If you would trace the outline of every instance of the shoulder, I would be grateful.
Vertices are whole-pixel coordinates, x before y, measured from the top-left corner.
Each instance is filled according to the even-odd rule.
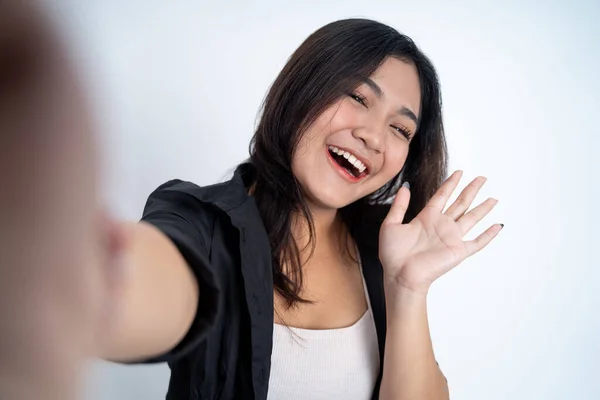
[[[192,217],[198,212],[204,211],[205,207],[200,199],[198,195],[202,192],[202,188],[194,183],[184,181],[177,179],[173,179],[160,185],[148,196],[143,212],[143,218],[153,214],[161,213],[174,214],[185,213],[187,217]]]
[[[226,189],[226,183],[215,184],[208,186],[200,186],[192,182],[176,179],[172,179],[158,186],[149,196],[145,207],[144,212],[155,207],[166,206],[175,207],[185,205],[191,205],[192,203],[207,204],[211,203],[211,198]]]
[[[222,182],[206,186],[201,186],[191,182],[178,179],[172,179],[160,185],[152,191],[147,200],[144,209],[144,214],[156,211],[170,211],[185,210],[189,211],[198,210],[210,210],[212,205],[217,205],[224,196],[231,188],[231,181]]]
[[[150,223],[171,236],[180,235],[189,239],[195,238],[207,246],[210,242],[215,221],[217,220],[218,210],[213,205],[209,198],[220,190],[218,185],[203,187],[191,182],[178,179],[173,179],[159,185],[147,198],[140,221]]]

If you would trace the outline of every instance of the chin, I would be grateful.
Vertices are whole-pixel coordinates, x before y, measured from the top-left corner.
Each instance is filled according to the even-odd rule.
[[[310,203],[319,208],[322,209],[338,210],[347,206],[358,199],[353,196],[345,195],[338,190],[333,190],[336,189],[333,187],[329,190],[322,188],[316,190],[312,190],[307,193],[307,199]]]

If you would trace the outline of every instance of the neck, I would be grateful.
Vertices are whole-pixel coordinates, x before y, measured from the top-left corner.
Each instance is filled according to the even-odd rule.
[[[337,209],[328,209],[314,206],[309,203],[309,211],[312,218],[314,230],[314,242],[317,247],[324,245],[338,245],[341,234],[344,228],[343,224]],[[292,232],[297,241],[300,248],[304,248],[308,243],[310,236],[310,228],[308,222],[303,215],[298,214],[292,221]]]

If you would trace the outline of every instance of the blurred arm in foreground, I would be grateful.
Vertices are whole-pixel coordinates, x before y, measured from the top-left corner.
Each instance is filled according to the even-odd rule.
[[[68,400],[77,398],[88,358],[100,353],[102,335],[106,334],[118,290],[121,274],[116,258],[122,246],[122,237],[115,225],[98,213],[96,154],[91,123],[79,85],[64,50],[39,9],[30,1],[2,1],[0,5],[0,325],[0,399],[53,399]]]

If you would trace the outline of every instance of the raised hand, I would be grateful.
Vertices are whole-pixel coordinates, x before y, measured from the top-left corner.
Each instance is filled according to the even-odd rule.
[[[456,171],[438,190],[425,207],[410,223],[402,224],[410,199],[410,190],[406,185],[400,189],[388,214],[381,227],[380,234],[379,257],[384,269],[386,282],[414,292],[426,294],[431,284],[438,278],[489,244],[502,228],[502,224],[494,224],[472,241],[463,241],[464,236],[498,204],[496,199],[490,198],[468,212],[475,197],[487,179],[479,176],[465,188],[455,202],[444,213],[444,208],[461,179],[462,171]]]

